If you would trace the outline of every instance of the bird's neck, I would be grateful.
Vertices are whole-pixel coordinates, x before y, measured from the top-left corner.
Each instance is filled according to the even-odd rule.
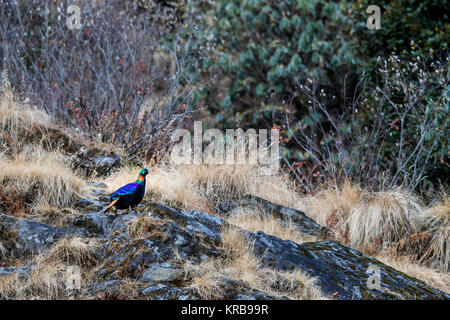
[[[136,179],[136,183],[140,184],[145,183],[145,177],[143,175],[139,175],[137,181]]]

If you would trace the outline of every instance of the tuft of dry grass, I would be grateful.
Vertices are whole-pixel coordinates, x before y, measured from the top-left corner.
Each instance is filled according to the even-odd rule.
[[[147,216],[139,217],[133,219],[127,226],[127,232],[130,237],[134,239],[139,239],[144,238],[150,234],[155,227],[161,226],[164,222],[164,221],[156,218]]]
[[[349,234],[349,242],[352,246],[362,248],[366,243],[380,244],[381,246],[397,242],[401,239],[411,234],[419,232],[419,217],[423,208],[416,197],[400,189],[390,191],[371,193],[366,194],[361,203],[350,211],[349,215],[345,223],[348,228]]]
[[[97,262],[97,258],[96,251],[99,245],[95,239],[84,239],[77,237],[73,237],[59,240],[48,252],[42,253],[36,256],[28,263],[31,267],[31,273],[21,278],[16,273],[0,277],[0,299],[15,299],[19,300],[44,299],[71,299],[75,297],[81,297],[87,294],[83,284],[83,279],[87,276],[89,271]],[[67,285],[72,273],[68,272],[68,267],[73,265],[80,266],[82,287],[80,291],[73,292],[68,289]]]
[[[14,95],[6,70],[4,70],[2,74],[2,85],[0,94],[0,129],[8,133],[12,139],[17,140],[21,132],[25,132],[35,127],[40,127],[44,128],[50,126],[51,120],[49,116],[43,111],[36,108],[37,107],[32,108],[24,101],[19,101]]]
[[[16,193],[16,197],[23,200],[34,208],[38,206],[49,205],[59,207],[69,205],[83,189],[85,183],[74,174],[68,165],[67,166],[62,155],[56,152],[47,152],[39,148],[28,149],[17,155],[11,160],[3,156],[0,159],[0,184],[5,192],[9,194]]]
[[[56,261],[50,262],[44,261],[43,257],[39,256],[36,260],[30,275],[24,279],[20,279],[17,274],[11,274],[6,276],[0,277],[0,299],[30,300],[33,299],[59,299],[66,298],[65,285],[66,276],[65,275],[66,266]]]
[[[295,185],[283,174],[268,176],[260,175],[258,167],[253,165],[184,165],[174,166],[166,164],[161,164],[153,168],[147,178],[147,197],[156,201],[179,205],[184,209],[189,210],[195,209],[203,212],[214,213],[218,208],[221,202],[225,200],[239,199],[245,194],[252,194],[275,203],[292,207],[297,207],[299,198],[295,191]],[[105,180],[111,193],[125,184],[136,180],[140,168],[124,168]]]
[[[358,185],[347,182],[340,187],[333,186],[320,192],[313,196],[307,196],[302,199],[302,209],[320,223],[328,227],[334,231],[335,237],[342,242],[371,255],[391,266],[446,292],[449,290],[449,242],[450,200],[448,196],[444,195],[442,201],[426,210],[420,200],[412,194],[399,188],[380,192],[369,192],[362,189]],[[408,245],[404,254],[398,255],[390,249]],[[428,266],[439,266],[441,273]],[[425,262],[428,267],[420,264]]]
[[[227,280],[230,279],[237,283],[243,284],[250,288],[273,295],[293,299],[326,299],[319,289],[315,284],[315,279],[298,270],[287,272],[281,272],[267,268],[261,267],[260,259],[253,254],[253,245],[244,237],[240,231],[235,228],[225,228],[222,233],[222,248],[225,252],[225,257],[213,258],[202,262],[198,264],[186,263],[184,267],[186,273],[191,280],[188,287],[197,291],[200,296],[205,299],[217,298],[221,298],[225,295],[227,288]]]
[[[7,251],[5,247],[1,241],[0,239],[0,261],[6,258],[7,254]]]
[[[72,208],[68,207],[62,208],[58,208],[48,205],[38,205],[35,209],[38,215],[35,219],[35,221],[59,227],[66,227],[78,217],[83,214],[82,213]]]
[[[185,273],[190,279],[190,282],[187,288],[191,289],[198,293],[202,299],[222,299],[225,293],[224,285],[224,281],[221,277],[221,275],[216,273],[220,265],[216,259],[209,259],[211,260],[204,261],[198,264],[188,261],[183,265]]]
[[[425,211],[425,219],[427,228],[432,235],[432,237],[429,249],[427,253],[431,259],[438,261],[438,266],[441,271],[448,272],[450,265],[450,196],[443,194],[441,197],[441,201],[436,204]]]
[[[314,238],[307,237],[298,231],[294,224],[290,220],[282,222],[271,214],[262,209],[242,207],[234,210],[232,215],[227,218],[227,222],[228,222],[250,232],[255,233],[259,231],[272,235],[284,240],[290,240],[299,244],[308,241],[314,241]]]
[[[316,194],[302,197],[300,204],[300,209],[305,212],[318,223],[325,226],[332,227],[342,224],[349,212],[361,202],[364,193],[360,186],[347,181],[340,187],[333,185],[320,191]]]
[[[302,198],[302,209],[320,223],[332,229],[339,240],[361,250],[368,249],[380,249],[409,235],[420,231],[420,215],[423,208],[419,200],[409,192],[398,188],[392,190],[380,192],[370,192],[362,190],[359,186],[346,182],[340,188],[335,186],[320,192],[316,195]]]
[[[97,254],[96,252],[99,247],[98,242],[94,239],[86,239],[78,237],[72,237],[70,238],[64,238],[59,240],[51,249],[45,257],[45,262],[52,262],[63,263],[69,265],[76,265],[80,267],[87,268],[96,265],[97,261]]]

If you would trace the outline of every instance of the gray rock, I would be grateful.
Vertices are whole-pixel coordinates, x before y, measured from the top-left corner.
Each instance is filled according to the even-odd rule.
[[[18,278],[18,280],[22,280],[27,277],[30,272],[30,266],[28,265],[26,265],[22,267],[6,267],[0,268],[0,278],[3,276],[7,276],[13,274],[17,274]]]
[[[84,212],[96,212],[102,210],[105,206],[104,202],[101,203],[98,201],[91,200],[82,198],[75,202],[73,206]]]
[[[105,234],[103,230],[108,230],[111,240],[104,250],[113,254],[105,257],[105,262],[108,267],[97,272],[97,276],[105,280],[115,279],[116,270],[134,277],[138,274],[142,276],[142,270],[150,269],[149,275],[156,269],[151,269],[154,264],[161,264],[178,258],[198,262],[205,257],[214,257],[221,254],[217,247],[220,242],[220,232],[219,225],[214,226],[216,232],[212,232],[210,228],[195,220],[195,216],[204,218],[203,214],[198,215],[182,212],[166,206],[151,203],[148,207],[152,212],[152,218],[161,221],[152,227],[146,239],[132,239],[126,235],[125,228],[132,218],[110,218],[118,220],[115,222],[103,221],[103,217],[99,218],[102,223],[98,221],[91,221],[98,230],[99,234]],[[158,265],[158,268],[163,268],[168,265]],[[211,216],[212,221],[220,221]],[[168,219],[171,215],[175,220]],[[142,214],[133,216],[137,217],[146,214]]]
[[[3,233],[7,232],[15,235],[14,239],[9,241],[13,246],[10,251],[11,256],[20,258],[24,256],[34,254],[47,249],[58,240],[62,237],[73,233],[68,231],[67,229],[55,227],[41,223],[25,219],[20,219],[4,214],[0,214],[0,226]]]
[[[88,213],[76,219],[73,224],[75,228],[83,228],[89,236],[103,237],[107,237],[113,232],[122,230],[126,226],[128,222],[135,218],[143,215],[143,213],[138,213],[134,210],[127,214],[105,214],[101,212],[92,213]]]
[[[97,282],[90,285],[90,290],[95,293],[114,289],[121,285],[123,278],[139,280],[138,285],[141,295],[151,299],[195,299],[200,297],[193,289],[182,287],[188,285],[182,280],[183,272],[177,261],[189,261],[196,263],[227,254],[221,248],[221,231],[224,226],[233,227],[219,217],[197,211],[185,212],[161,204],[152,203],[144,205],[145,211],[140,213],[134,210],[123,214],[104,214],[100,212],[91,212],[78,217],[66,228],[59,228],[25,219],[18,219],[0,213],[0,237],[14,235],[14,240],[6,239],[7,251],[14,251],[15,256],[23,257],[46,249],[64,235],[82,235],[98,238],[102,244],[100,259],[103,267],[97,271],[93,278]],[[254,254],[262,259],[260,265],[282,271],[301,270],[317,279],[317,286],[327,295],[336,299],[450,299],[450,295],[440,291],[418,280],[390,267],[367,255],[334,241],[324,240],[299,244],[260,232],[253,233],[234,227],[253,243]],[[324,229],[300,211],[273,204],[261,199],[254,197],[236,204],[240,206],[262,206],[281,220],[290,219],[296,223],[300,232],[319,237],[323,237]],[[224,279],[223,283],[223,299],[284,299],[248,287],[245,283],[231,279]],[[133,219],[149,214],[156,220],[150,225],[145,238],[133,239],[127,232],[127,226]],[[0,276],[17,273],[20,277],[26,275],[29,271],[28,267],[0,268]],[[380,281],[376,286],[371,280],[375,277]]]
[[[122,285],[122,281],[118,280],[108,280],[110,281],[105,281],[97,283],[92,284],[87,287],[87,289],[91,294],[95,294],[106,291],[111,290],[113,290],[120,286],[121,283]]]
[[[101,182],[100,182],[90,181],[92,182],[88,182],[87,185],[94,188],[102,189],[106,189],[108,187],[105,183]]]
[[[83,209],[93,204],[93,202],[92,200],[81,198],[83,199],[80,199],[73,204],[73,206],[77,208],[81,208]]]
[[[450,299],[449,295],[434,288],[417,279],[411,277],[384,264],[377,260],[337,242],[327,240],[300,244],[268,235],[262,232],[253,233],[241,230],[243,234],[253,241],[255,254],[261,257],[263,265],[283,271],[293,270],[297,268],[317,278],[317,284],[325,294],[332,295],[336,299],[398,299]],[[168,234],[168,239],[173,243],[178,240],[176,236],[186,232],[190,234],[201,234],[203,240],[208,240],[214,245],[219,237],[221,228],[226,222],[220,218],[195,211],[188,213],[162,205],[152,204],[151,209],[154,215],[172,219],[178,227],[177,232]],[[287,208],[279,208],[275,205],[272,209],[293,216],[297,215],[297,221],[303,221],[305,231],[309,234],[320,233],[321,227],[312,220],[295,210]],[[368,283],[370,275],[370,268],[380,269],[380,288],[375,288]],[[211,256],[207,249],[200,253]],[[188,253],[185,257],[191,257],[193,250]]]
[[[291,270],[298,268],[317,278],[319,286],[325,294],[332,295],[337,299],[450,299],[449,295],[386,265],[381,262],[358,251],[334,241],[321,241],[298,244],[259,232],[257,234],[247,233],[249,239],[255,240],[255,254],[262,257],[263,264],[269,267],[284,271]],[[373,278],[375,269],[379,270],[379,285],[374,289],[373,282],[369,284]]]
[[[179,269],[174,265],[170,263],[163,263],[161,264],[156,264],[152,265],[149,269],[145,271],[139,281],[146,283],[147,282],[160,282],[165,281],[169,282],[175,280],[183,275],[183,271]]]
[[[150,210],[159,216],[169,218],[175,221],[178,225],[191,233],[197,233],[216,243],[220,243],[221,239],[221,228],[224,222],[224,220],[218,217],[212,216],[211,215],[194,210],[188,213],[180,210],[177,210],[165,205],[156,203],[150,203]]]
[[[99,195],[98,197],[98,201],[104,205],[107,203],[110,203],[111,199],[110,201],[110,195]]]
[[[82,168],[88,176],[95,173],[98,175],[103,175],[109,172],[114,168],[120,166],[121,162],[121,157],[114,153],[107,155],[99,155],[92,158],[85,158],[77,159],[76,163],[78,167]]]
[[[190,291],[191,290],[182,289],[172,286],[165,284],[160,283],[146,287],[142,291],[142,295],[143,295],[155,300],[192,300],[196,298]]]
[[[304,234],[318,237],[319,238],[325,238],[329,231],[324,227],[318,224],[304,213],[304,212],[291,208],[272,203],[264,199],[251,195],[246,195],[245,198],[237,203],[236,207],[261,207],[265,212],[270,214],[279,219],[282,224],[287,221],[291,221],[298,231]],[[233,210],[228,213],[233,213]]]

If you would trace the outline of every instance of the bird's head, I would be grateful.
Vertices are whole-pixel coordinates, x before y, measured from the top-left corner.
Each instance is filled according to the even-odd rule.
[[[149,171],[147,168],[143,168],[139,173],[139,174],[138,178],[136,182],[140,184],[141,183],[144,181],[146,176],[149,172]]]

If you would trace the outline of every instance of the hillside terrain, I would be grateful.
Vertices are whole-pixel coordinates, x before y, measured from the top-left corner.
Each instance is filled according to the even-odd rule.
[[[450,24],[446,1],[426,0],[335,1],[319,0],[75,0],[0,0],[0,299],[80,299],[93,300],[130,299],[391,300],[446,300],[450,298]]]
[[[3,154],[0,172],[2,193],[0,208],[0,297],[4,299],[310,299],[449,299],[448,257],[433,246],[436,237],[448,237],[444,230],[427,227],[428,217],[448,209],[448,203],[426,209],[411,196],[399,190],[381,194],[366,194],[355,186],[345,185],[342,190],[326,190],[314,196],[303,197],[296,195],[288,178],[282,175],[260,176],[253,166],[233,167],[160,164],[150,169],[146,199],[134,210],[119,210],[105,214],[103,210],[109,202],[109,195],[119,186],[133,180],[139,168],[120,166],[120,151],[102,144],[95,146],[74,135],[69,135],[47,121],[45,113],[38,113],[15,97],[4,75],[1,104]],[[8,143],[14,135],[15,144]],[[74,289],[67,284],[77,284]],[[372,224],[370,231],[365,224]],[[374,279],[374,271],[380,276]]]

